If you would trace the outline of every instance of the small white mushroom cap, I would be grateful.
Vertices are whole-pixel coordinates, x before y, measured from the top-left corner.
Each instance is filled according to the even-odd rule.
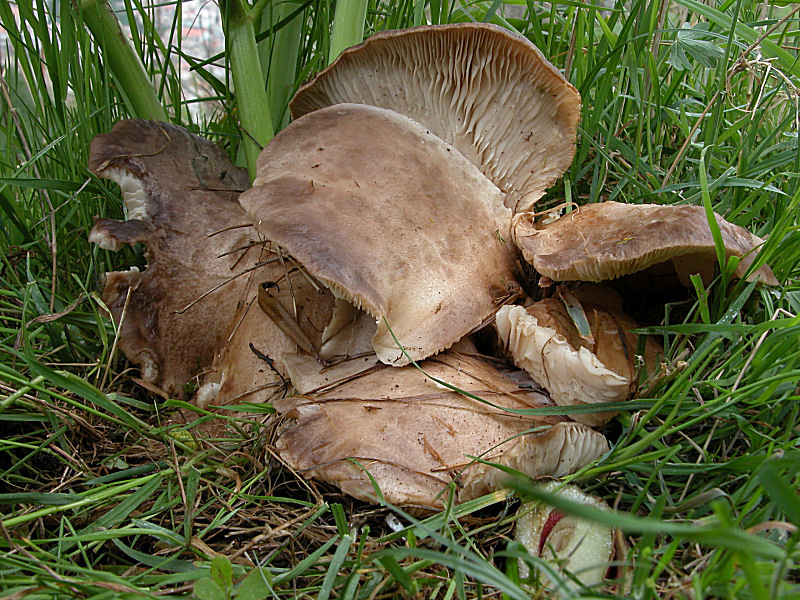
[[[572,573],[585,587],[596,586],[604,582],[615,551],[615,531],[608,526],[565,514],[543,503],[529,503],[520,507],[521,516],[517,521],[516,538],[532,555],[556,563],[560,571]],[[574,502],[590,505],[605,511],[611,510],[601,499],[586,494],[576,486],[571,485],[560,488],[556,481],[543,484],[545,491],[556,494]],[[524,577],[529,577],[529,565],[520,559],[520,574]]]
[[[455,147],[505,193],[505,205],[516,212],[529,209],[572,163],[581,104],[579,93],[530,41],[522,36],[487,23],[464,23],[450,25],[421,27],[377,33],[360,45],[346,50],[325,70],[299,90],[290,105],[294,119],[332,104],[347,103],[366,104],[386,108],[409,117]]]

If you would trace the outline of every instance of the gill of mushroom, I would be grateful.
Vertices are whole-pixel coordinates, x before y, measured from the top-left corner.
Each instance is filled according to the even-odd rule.
[[[332,64],[299,90],[289,105],[293,116],[297,118],[325,107],[342,103],[366,104],[389,109],[412,119],[459,151],[505,194],[503,201],[514,213],[528,210],[572,163],[581,104],[580,94],[529,40],[505,29],[487,23],[464,23],[379,32],[361,44],[345,51]]]
[[[527,306],[504,306],[496,314],[496,324],[498,335],[507,348],[515,363],[546,389],[555,403],[561,406],[586,405],[625,401],[630,398],[638,384],[640,368],[652,375],[658,368],[663,351],[650,335],[645,338],[644,352],[638,357],[638,336],[631,332],[639,326],[622,311],[622,299],[612,288],[584,283],[572,291],[576,301],[580,303],[588,321],[591,339],[587,339],[581,335],[563,300],[558,297],[547,298]],[[591,426],[598,426],[608,422],[615,412],[585,412],[571,415],[576,420]]]

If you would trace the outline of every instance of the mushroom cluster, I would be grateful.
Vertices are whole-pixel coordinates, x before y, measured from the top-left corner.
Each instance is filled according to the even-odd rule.
[[[108,250],[143,241],[149,253],[147,270],[107,274],[103,297],[120,329],[120,349],[142,368],[142,380],[168,394],[178,394],[192,376],[201,382],[196,403],[272,402],[284,421],[277,445],[282,460],[302,475],[331,482],[358,498],[426,508],[440,508],[452,492],[460,502],[503,486],[510,470],[536,477],[567,475],[600,458],[609,449],[605,436],[590,428],[608,421],[610,411],[581,412],[573,419],[537,415],[536,408],[625,400],[635,392],[642,367],[654,373],[663,353],[653,340],[638,341],[636,322],[622,311],[630,290],[594,283],[653,269],[684,282],[690,273],[713,274],[716,247],[703,212],[693,208],[606,203],[582,207],[544,226],[534,220],[535,204],[573,161],[581,96],[527,39],[492,25],[472,23],[380,33],[350,50],[298,91],[290,106],[295,120],[263,149],[252,188],[218,148],[181,128],[153,122],[125,121],[92,143],[90,169],[120,183],[128,213],[126,222],[98,219],[89,238]],[[741,258],[735,273],[775,281],[767,266],[748,271],[760,239],[718,218],[728,255]],[[531,298],[522,258],[552,283],[548,297]],[[481,354],[469,336],[480,330],[492,332],[504,350],[498,357]],[[287,381],[296,393],[286,396]]]

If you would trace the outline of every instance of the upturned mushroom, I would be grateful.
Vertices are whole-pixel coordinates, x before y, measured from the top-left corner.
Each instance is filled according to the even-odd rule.
[[[360,45],[344,51],[332,64],[299,90],[290,105],[293,117],[297,118],[325,107],[342,103],[366,104],[389,109],[412,119],[459,151],[504,193],[504,204],[515,212],[529,210],[543,194],[564,172],[572,162],[581,103],[579,93],[530,41],[519,35],[487,23],[466,23],[457,25],[429,26],[377,33]]]
[[[545,299],[528,306],[504,306],[497,313],[496,324],[499,337],[508,349],[515,363],[546,389],[555,403],[561,406],[587,405],[628,400],[637,387],[640,368],[653,375],[656,370],[664,352],[651,337],[645,338],[643,352],[638,356],[638,336],[632,332],[637,326],[633,319],[622,312],[622,299],[610,287],[594,285],[583,285],[571,291],[561,287],[557,296]],[[602,425],[612,418],[615,412],[590,412],[571,415],[576,420],[591,426]],[[579,329],[576,320],[583,323],[585,331]]]
[[[503,487],[509,475],[491,462],[533,477],[566,475],[599,458],[609,449],[605,438],[587,427],[558,417],[534,417],[523,414],[525,410],[551,405],[546,395],[519,387],[486,363],[464,355],[445,353],[420,364],[429,377],[414,367],[390,368],[362,358],[325,370],[312,358],[297,356],[286,361],[294,363],[292,381],[301,395],[273,402],[280,415],[297,420],[280,435],[277,445],[283,459],[304,476],[334,483],[345,492],[359,499],[374,501],[380,495],[391,504],[439,509],[448,501],[447,487],[454,482],[459,503]],[[474,396],[469,398],[429,378],[443,381]]]
[[[419,124],[392,111],[364,105],[342,104],[312,112],[292,123],[272,140],[259,157],[258,174],[253,187],[239,198],[258,230],[265,238],[277,243],[338,296],[371,314],[378,326],[371,342],[381,362],[398,366],[430,356],[446,348],[493,317],[497,307],[521,294],[515,278],[515,254],[508,235],[512,212],[503,205],[503,193],[455,149]]]
[[[688,276],[698,272],[707,284],[712,279],[717,258],[715,244],[705,211],[702,207],[646,204],[625,204],[611,201],[585,205],[546,225],[536,224],[532,214],[516,215],[512,229],[513,239],[528,262],[540,273],[555,281],[583,281],[596,282],[616,279],[662,263],[669,263],[683,285],[690,286]],[[734,271],[735,277],[742,277],[748,271],[763,240],[741,227],[734,225],[715,215],[725,248],[726,257],[737,257],[739,261]],[[750,276],[770,285],[777,285],[777,280],[768,265],[761,265]]]

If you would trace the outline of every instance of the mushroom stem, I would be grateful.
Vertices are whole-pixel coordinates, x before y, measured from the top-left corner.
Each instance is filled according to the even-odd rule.
[[[230,64],[240,122],[243,134],[242,142],[244,149],[249,177],[253,181],[256,171],[256,160],[261,150],[274,136],[274,130],[270,112],[264,109],[269,105],[264,78],[257,50],[254,23],[261,13],[261,4],[251,8],[244,0],[220,0],[220,9],[223,20],[226,39],[227,52]]]
[[[111,70],[118,82],[134,114],[140,118],[147,118],[159,121],[168,121],[167,115],[158,98],[143,64],[134,47],[123,33],[119,22],[107,0],[84,0],[80,4],[80,10],[84,23],[90,31],[96,44],[102,49],[106,66]]]

